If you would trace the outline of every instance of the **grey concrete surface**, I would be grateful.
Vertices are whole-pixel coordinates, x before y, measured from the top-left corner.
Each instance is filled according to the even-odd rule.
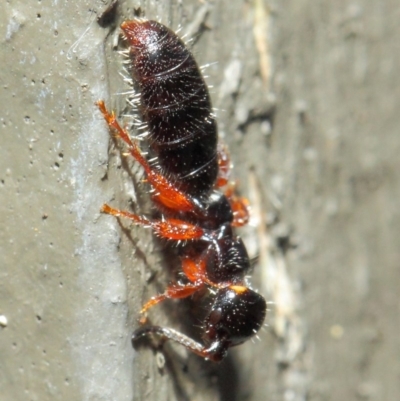
[[[38,2],[12,1],[1,4],[1,91],[2,151],[0,172],[2,176],[1,235],[1,313],[8,318],[8,325],[1,333],[1,398],[5,400],[104,399],[132,399],[132,351],[129,341],[129,329],[126,324],[127,308],[127,288],[118,255],[115,251],[118,235],[111,221],[99,218],[99,205],[108,197],[101,185],[108,159],[108,135],[94,108],[94,100],[108,95],[104,51],[104,32],[94,21],[93,2]]]
[[[313,362],[309,400],[393,400],[399,398],[400,390],[399,335],[400,323],[398,285],[400,277],[400,215],[398,205],[399,196],[400,146],[399,125],[400,85],[397,71],[400,64],[400,31],[398,21],[400,7],[397,1],[364,2],[339,0],[334,2],[286,1],[276,5],[277,23],[274,30],[275,90],[278,100],[277,114],[273,131],[271,161],[283,182],[281,196],[286,225],[293,228],[298,248],[287,254],[292,274],[302,282],[302,316],[306,319],[308,328],[307,343]]]
[[[155,18],[193,38],[192,48],[200,64],[214,63],[205,70],[219,121],[220,137],[229,145],[240,189],[252,204],[252,220],[241,232],[252,257],[256,257],[252,282],[270,302],[266,328],[255,341],[239,346],[220,366],[206,362],[169,343],[160,352],[144,346],[135,351],[129,342],[142,302],[163,289],[170,278],[167,267],[170,258],[163,243],[154,239],[149,231],[98,213],[103,203],[143,213],[152,212],[139,168],[119,153],[93,103],[102,97],[121,117],[127,111],[124,92],[128,89],[119,75],[122,59],[117,52],[118,32],[113,26],[100,27],[95,19],[106,7],[107,1],[35,1],[11,0],[0,3],[0,226],[0,400],[154,400],[289,401],[312,400],[396,400],[400,391],[399,336],[400,322],[398,289],[400,260],[399,118],[400,8],[395,0],[377,2],[289,0],[279,1],[121,1],[116,22],[132,17],[139,5],[147,18]],[[198,333],[188,304],[172,301],[151,310],[151,322]]]

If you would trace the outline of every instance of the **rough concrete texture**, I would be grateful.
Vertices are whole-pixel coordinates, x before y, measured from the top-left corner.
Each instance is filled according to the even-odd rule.
[[[291,0],[276,1],[121,1],[116,23],[131,17],[139,5],[147,18],[154,18],[194,38],[192,47],[200,64],[214,63],[206,69],[219,122],[220,137],[229,145],[240,189],[250,199],[253,210],[251,224],[240,231],[252,257],[257,256],[252,282],[270,302],[269,327],[260,333],[260,340],[240,345],[221,365],[214,365],[168,343],[158,352],[145,346],[133,351],[130,340],[142,302],[163,289],[170,278],[163,243],[155,240],[149,231],[98,213],[104,201],[122,209],[151,212],[141,170],[118,151],[93,103],[101,97],[121,115],[126,112],[125,91],[129,89],[120,77],[121,58],[116,51],[119,32],[112,26],[100,27],[95,20],[107,6],[107,1],[37,1],[9,0],[0,4],[0,97],[1,101],[0,196],[0,400],[220,400],[224,401],[305,400],[396,400],[400,391],[399,335],[400,323],[398,284],[400,278],[399,125],[400,5],[394,0],[376,2]],[[151,321],[187,332],[198,325],[183,302],[169,302],[151,310]]]
[[[94,108],[94,100],[108,95],[102,30],[94,23],[93,2],[40,2],[10,1],[1,4],[1,61],[2,145],[0,166],[2,187],[1,226],[1,313],[8,318],[8,326],[1,331],[1,387],[3,400],[105,399],[132,400],[132,350],[130,346],[126,319],[128,309],[126,283],[115,248],[119,237],[109,220],[99,218],[99,205],[108,197],[101,184],[108,158],[108,135]]]
[[[308,326],[307,345],[312,366],[309,400],[393,400],[399,398],[400,390],[399,336],[400,322],[398,288],[400,276],[400,213],[398,208],[400,159],[399,113],[400,85],[397,71],[400,61],[400,30],[398,22],[400,7],[398,2],[388,0],[380,2],[332,1],[285,1],[276,6],[276,22],[272,41],[275,64],[274,89],[278,99],[275,123],[271,140],[271,164],[280,181],[281,214],[286,225],[293,229],[297,248],[286,255],[292,272],[301,285],[301,313]]]

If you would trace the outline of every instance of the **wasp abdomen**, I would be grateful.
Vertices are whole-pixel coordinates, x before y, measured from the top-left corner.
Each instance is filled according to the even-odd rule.
[[[170,177],[183,190],[193,196],[207,195],[213,187],[218,173],[217,146],[217,130],[207,86],[193,57],[182,41],[168,28],[154,21],[129,21],[123,24],[123,30],[130,45],[129,53],[132,64],[131,73],[140,95],[139,109],[143,119],[148,127],[150,148],[158,158],[158,162],[164,174]]]

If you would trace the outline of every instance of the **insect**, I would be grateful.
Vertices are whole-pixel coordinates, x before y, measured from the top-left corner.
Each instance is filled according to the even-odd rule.
[[[215,362],[221,361],[227,354],[229,348],[241,344],[256,334],[263,324],[266,313],[266,300],[248,286],[246,279],[250,269],[250,262],[244,243],[234,232],[234,228],[247,223],[248,215],[246,202],[235,195],[234,187],[228,184],[230,161],[226,150],[217,143],[217,128],[207,87],[194,58],[179,37],[167,27],[155,21],[138,19],[123,22],[121,26],[124,38],[128,44],[128,56],[130,72],[139,97],[138,108],[147,131],[147,140],[150,152],[157,160],[156,164],[150,163],[143,155],[137,143],[118,122],[113,112],[109,112],[102,100],[96,103],[110,129],[125,145],[131,156],[143,167],[148,183],[153,189],[152,200],[163,216],[157,221],[103,204],[102,212],[115,216],[129,219],[137,224],[151,228],[155,234],[162,238],[180,243],[183,279],[168,286],[165,292],[150,299],[141,309],[141,322],[145,323],[147,310],[166,299],[182,299],[207,289],[212,300],[203,325],[202,343],[197,341],[173,329],[156,326],[143,326],[133,333],[132,342],[151,333],[176,342],[198,355]]]

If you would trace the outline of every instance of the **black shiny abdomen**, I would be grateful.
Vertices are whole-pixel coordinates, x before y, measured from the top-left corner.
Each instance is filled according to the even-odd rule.
[[[132,63],[132,74],[140,96],[140,111],[144,120],[148,127],[150,148],[158,158],[158,163],[164,175],[171,178],[178,187],[192,196],[204,196],[213,188],[218,172],[217,147],[217,130],[207,86],[192,55],[181,40],[170,30],[164,26],[153,21],[146,21],[146,36],[137,36],[137,44],[129,50]]]

